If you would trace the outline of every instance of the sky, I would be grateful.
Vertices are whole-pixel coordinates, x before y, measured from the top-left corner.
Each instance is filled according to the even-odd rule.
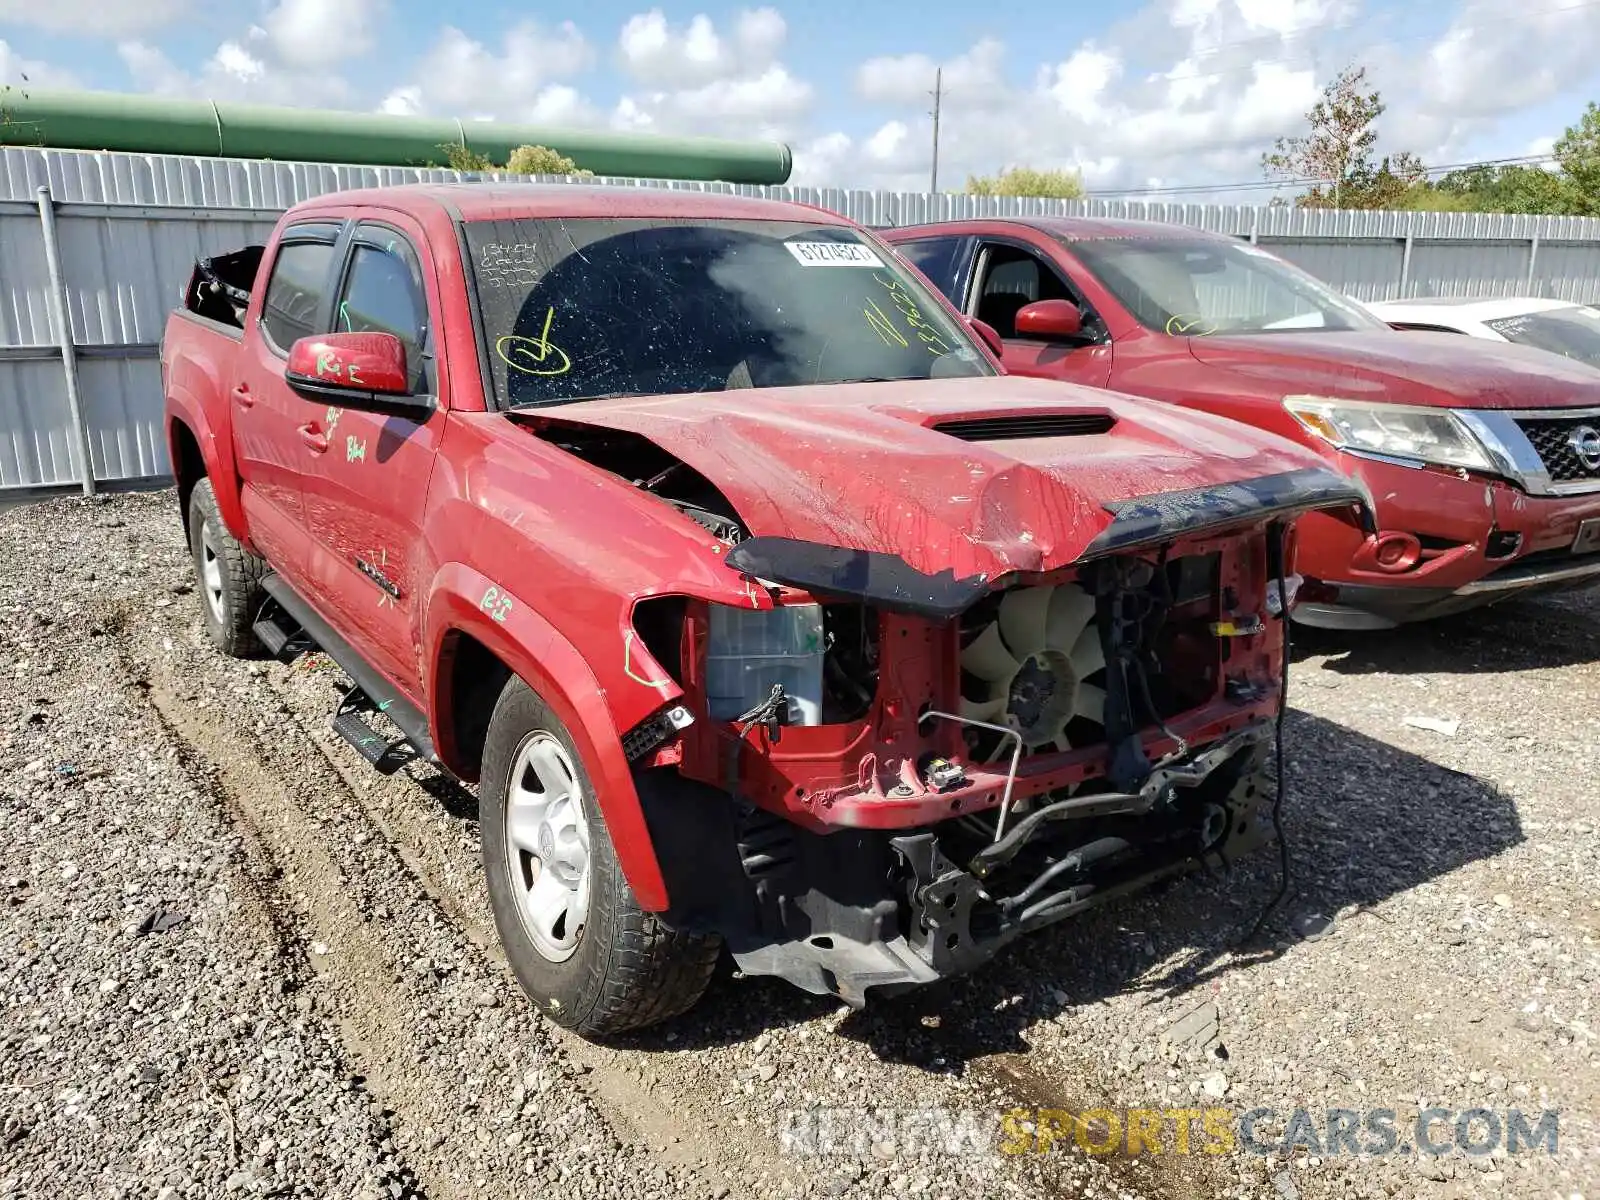
[[[1389,107],[1379,122],[1381,151],[1412,150],[1431,166],[1543,154],[1600,91],[1600,0],[1012,0],[1005,4],[972,0],[792,0],[756,5],[590,0],[581,5],[410,0],[0,0],[0,84],[84,88],[345,109],[787,141],[795,152],[794,183],[920,191],[930,186],[934,70],[943,67],[939,184],[959,189],[967,176],[1018,166],[1080,169],[1090,193],[1213,203],[1265,202],[1259,158],[1278,136],[1300,132],[1321,87],[1348,64],[1363,65]]]

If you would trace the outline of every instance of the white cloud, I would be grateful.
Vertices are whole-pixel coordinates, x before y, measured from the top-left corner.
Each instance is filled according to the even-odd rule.
[[[385,114],[400,116],[414,116],[422,113],[423,98],[421,88],[415,85],[406,85],[393,90],[380,102],[379,111]]]
[[[31,85],[52,88],[70,88],[80,86],[73,73],[38,60],[26,59],[16,53],[6,41],[0,39],[0,84],[21,90]]]
[[[729,133],[741,131],[745,137],[778,136],[775,132],[802,115],[810,105],[814,94],[810,85],[792,76],[782,64],[772,64],[758,76],[722,80],[694,88],[622,97],[614,114],[614,123],[626,129]]]
[[[301,67],[329,67],[365,53],[371,48],[387,7],[387,0],[280,0],[262,18],[262,25],[279,59],[285,64]],[[130,4],[136,0],[120,0]]]
[[[864,150],[870,158],[878,162],[893,162],[909,136],[909,128],[902,122],[897,120],[886,123],[865,141]]]
[[[1083,122],[1092,123],[1106,115],[1105,92],[1122,72],[1121,58],[1089,43],[1078,49],[1064,62],[1057,65],[1048,72],[1049,83],[1046,90],[1062,112]]]
[[[783,16],[772,7],[742,11],[735,16],[732,35],[719,34],[709,16],[697,13],[684,28],[674,29],[659,8],[631,16],[623,26],[617,43],[622,69],[640,83],[668,88],[691,88],[726,79],[760,72],[772,64],[788,33]]]
[[[553,29],[526,20],[509,29],[492,49],[453,26],[445,27],[412,73],[412,81],[394,89],[381,101],[380,110],[405,114],[430,113],[451,116],[477,115],[506,120],[537,120],[576,119],[592,122],[601,118],[572,88],[554,86],[553,81],[579,74],[593,62],[593,49],[573,23],[567,22]]]
[[[772,7],[740,11],[733,19],[731,33],[720,32],[709,17],[697,14],[683,27],[673,27],[658,8],[632,17],[623,25],[618,42],[618,56],[624,71],[643,86],[622,96],[611,113],[611,125],[628,130],[754,138],[788,138],[801,128],[814,100],[814,89],[778,59],[788,32],[784,18]]]
[[[230,99],[270,105],[309,107],[345,107],[351,102],[352,92],[346,80],[337,73],[286,66],[274,57],[269,35],[263,29],[252,27],[242,37],[223,40],[195,73],[178,66],[161,48],[140,40],[119,42],[117,51],[137,91],[162,95]]]
[[[966,175],[987,175],[1011,166],[1080,170],[1091,188],[1140,188],[1175,182],[1259,180],[1259,157],[1275,137],[1296,131],[1321,84],[1344,64],[1320,59],[1342,48],[1326,41],[1329,26],[1348,27],[1362,0],[1151,0],[1083,43],[1065,45],[1052,60],[1028,72],[1008,67],[1008,47],[991,37],[942,62],[918,53],[870,58],[856,71],[856,95],[904,123],[907,132],[892,139],[892,153],[873,155],[868,147],[890,148],[884,129],[848,145],[816,141],[797,152],[797,169],[811,173],[802,155],[813,151],[838,164],[848,181],[882,187],[925,187],[931,160],[930,110],[936,70],[943,68],[940,175],[944,187],[959,187]]]
[[[930,109],[936,71],[944,74],[939,176],[946,187],[1014,165],[1079,169],[1091,188],[1106,190],[1260,181],[1259,155],[1278,137],[1299,132],[1318,92],[1346,63],[1364,63],[1389,108],[1380,121],[1380,154],[1412,149],[1432,164],[1547,150],[1553,119],[1514,119],[1530,107],[1577,96],[1594,81],[1593,48],[1600,44],[1600,4],[1542,1],[1508,21],[1502,0],[1461,0],[1418,10],[1397,37],[1380,0],[1137,0],[1088,40],[1006,45],[990,36],[943,60],[918,51],[872,57],[854,66],[852,98],[830,97],[853,124],[849,133],[815,125],[820,90],[789,61],[788,25],[781,12],[758,1],[724,16],[656,6],[591,35],[616,37],[604,50],[618,98],[603,105],[585,85],[597,51],[575,24],[518,19],[498,34],[443,25],[416,61],[386,77],[385,90],[358,95],[345,79],[343,62],[374,47],[395,0],[259,0],[207,6],[176,0],[0,0],[0,20],[119,39],[118,53],[140,91],[382,111],[788,141],[795,147],[796,182],[923,189],[931,166]],[[205,24],[208,52],[176,63],[150,30],[206,7],[238,10]],[[24,63],[0,41],[0,83],[26,68],[37,83],[76,85],[67,72]],[[1185,197],[1217,201],[1265,199],[1253,192]],[[902,45],[915,51],[920,32],[908,26]]]
[[[930,107],[936,82],[936,71],[943,66],[941,85],[948,100],[970,108],[991,107],[1005,99],[1009,90],[1004,71],[1004,45],[994,38],[983,38],[968,51],[940,64],[921,53],[875,57],[864,62],[856,71],[856,89],[861,98],[871,102]]]
[[[118,38],[162,28],[175,22],[189,9],[189,0],[0,0],[0,24],[10,23],[33,26],[50,32],[93,37]]]
[[[219,47],[207,65],[207,69],[244,84],[259,82],[266,74],[265,64],[258,58],[252,55],[237,42],[225,41]]]
[[[1600,46],[1600,7],[1590,4],[1541,5],[1521,11],[1511,20],[1501,6],[1480,0],[1468,0],[1457,13],[1449,29],[1427,52],[1424,69],[1416,71],[1420,94],[1431,109],[1446,110],[1461,118],[1481,118],[1547,100],[1570,87],[1593,84],[1596,48]]]

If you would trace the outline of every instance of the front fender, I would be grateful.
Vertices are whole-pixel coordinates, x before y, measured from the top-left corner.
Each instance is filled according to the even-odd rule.
[[[454,755],[450,690],[440,680],[445,639],[455,632],[468,634],[489,649],[549,705],[566,727],[582,757],[625,878],[644,910],[660,912],[668,907],[667,890],[617,728],[607,704],[605,690],[580,652],[525,599],[464,564],[448,563],[436,572],[427,601],[424,644],[428,652],[427,693],[431,698],[430,732],[443,761],[449,766]],[[495,590],[488,609],[483,606],[491,588]]]
[[[250,540],[241,501],[239,478],[234,457],[230,428],[215,429],[207,415],[205,404],[185,387],[175,383],[169,390],[166,399],[169,460],[176,474],[181,462],[178,432],[179,424],[186,426],[198,445],[207,477],[211,480],[219,514],[229,533],[253,554],[257,552]]]

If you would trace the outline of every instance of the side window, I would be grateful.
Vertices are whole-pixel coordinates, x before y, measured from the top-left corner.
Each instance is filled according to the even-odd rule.
[[[334,248],[332,244],[320,242],[293,242],[280,246],[269,282],[261,317],[262,327],[273,346],[286,354],[295,341],[319,331],[315,328],[333,259]]]
[[[896,246],[902,256],[925,275],[953,303],[959,306],[962,300],[956,293],[957,256],[963,239],[950,237],[938,237],[900,243]]]
[[[978,292],[974,316],[994,327],[1003,339],[1016,338],[1015,321],[1016,313],[1027,304],[1046,299],[1065,299],[1075,303],[1079,302],[1052,268],[1029,250],[996,244],[987,246],[982,280]]]
[[[383,247],[365,242],[356,242],[335,316],[335,332],[382,332],[394,334],[405,346],[409,373],[415,389],[422,390],[423,351],[427,334],[428,312],[415,251],[403,239],[385,236]]]
[[[1049,262],[1029,249],[998,243],[984,245],[980,254],[981,278],[977,288],[974,315],[995,328],[1003,339],[1016,339],[1015,320],[1017,312],[1025,305],[1041,300],[1062,299],[1077,305],[1083,313],[1083,343],[1098,343],[1110,341],[1105,325],[1093,308],[1069,285]]]

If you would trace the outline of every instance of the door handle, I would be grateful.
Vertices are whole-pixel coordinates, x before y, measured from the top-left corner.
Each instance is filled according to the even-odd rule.
[[[252,407],[255,401],[247,385],[241,384],[232,389],[232,394],[241,407],[246,408]]]
[[[328,449],[329,443],[326,435],[319,430],[312,423],[298,427],[297,431],[304,444],[313,451],[320,454]]]

